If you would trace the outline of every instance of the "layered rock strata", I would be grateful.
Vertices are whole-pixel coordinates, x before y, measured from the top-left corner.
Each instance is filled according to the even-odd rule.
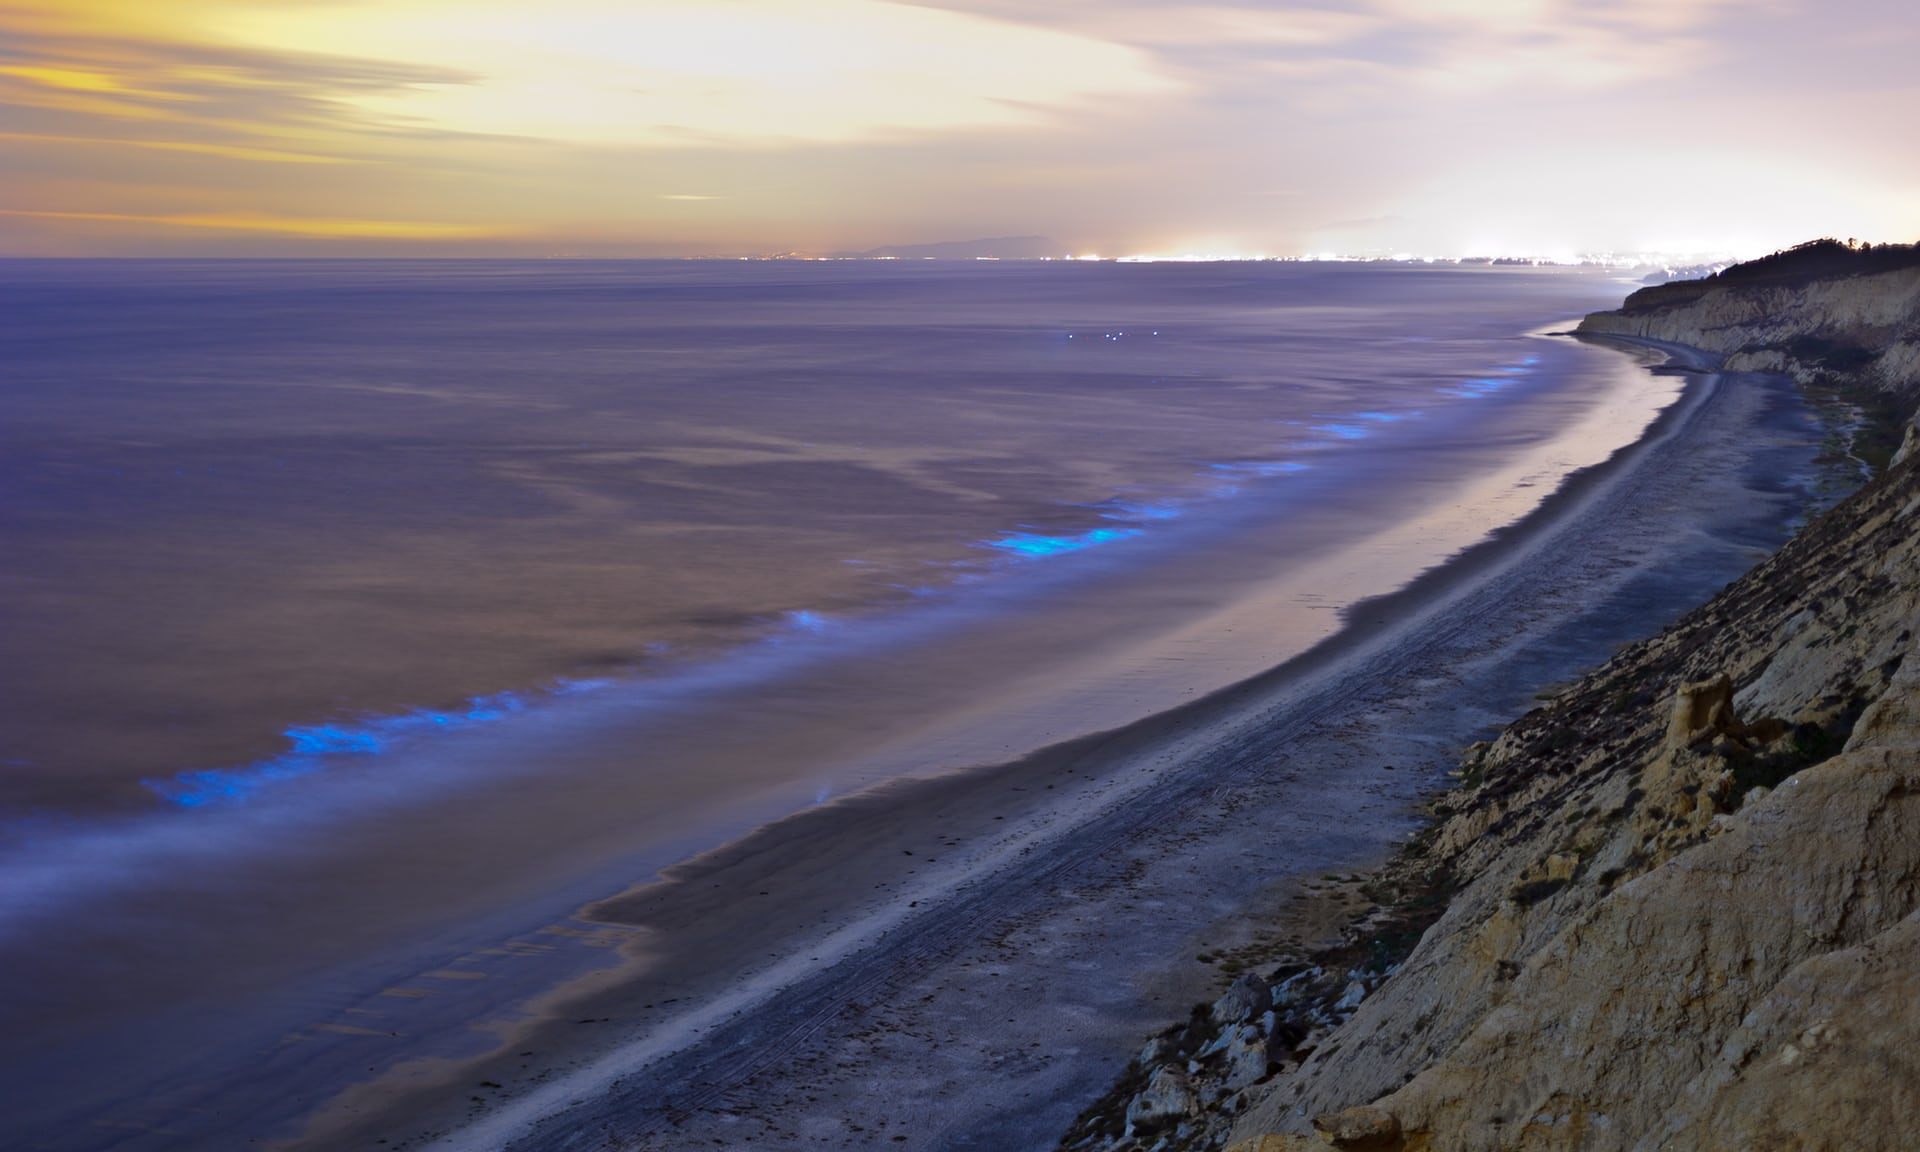
[[[1726,370],[1785,373],[1804,386],[1836,388],[1869,413],[1865,452],[1878,463],[1905,441],[1920,439],[1908,418],[1914,414],[1910,399],[1920,388],[1920,246],[1853,249],[1834,241],[1819,241],[1700,280],[1669,283],[1636,291],[1616,310],[1589,315],[1578,328],[1584,334],[1626,336],[1687,345],[1721,355]]]

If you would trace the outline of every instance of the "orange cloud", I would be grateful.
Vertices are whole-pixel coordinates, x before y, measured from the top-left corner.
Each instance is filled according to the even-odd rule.
[[[0,132],[0,141],[97,148],[123,149],[127,148],[220,157],[230,159],[271,163],[304,164],[334,164],[350,162],[343,157],[246,146],[181,140],[125,138],[9,132]]]
[[[1813,7],[1800,0],[810,0],[100,0],[0,0],[0,165],[8,169],[5,243],[23,251],[299,251],[382,252],[435,241],[463,251],[631,254],[860,249],[894,242],[1037,233],[1099,251],[1316,250],[1321,220],[1367,220],[1339,235],[1342,250],[1452,250],[1461,236],[1629,244],[1643,215],[1670,221],[1661,235],[1789,243],[1815,214],[1843,235],[1910,232],[1920,160],[1888,145],[1919,110],[1910,74],[1920,26],[1892,4]],[[1740,198],[1706,197],[1696,220],[1677,196],[1634,198],[1673,166],[1660,128],[1675,125]],[[1768,161],[1785,139],[1818,193],[1793,194]],[[1579,145],[1547,165],[1542,148],[1573,131]],[[1582,172],[1579,181],[1542,183],[1546,167]]]
[[[1047,109],[1118,96],[1163,94],[1173,87],[1139,51],[1103,40],[883,0],[809,0],[808,4],[714,3],[709,0],[547,0],[537,8],[512,0],[390,0],[288,8],[236,1],[204,15],[206,34],[247,50],[372,56],[400,68],[425,65],[456,70],[462,79],[336,94],[339,103],[378,124],[611,146],[692,146],[774,142],[839,142],[880,136],[1031,124]]]
[[[497,229],[429,222],[275,216],[261,212],[152,214],[11,209],[0,209],[0,217],[40,219],[65,223],[107,223],[266,234],[285,237],[317,239],[450,240],[498,237],[502,232]]]

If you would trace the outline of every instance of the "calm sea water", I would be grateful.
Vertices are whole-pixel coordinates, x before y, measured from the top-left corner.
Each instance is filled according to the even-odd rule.
[[[889,264],[330,264],[18,263],[0,266],[0,636],[0,810],[13,817],[233,800],[304,768],[287,757],[370,752],[388,732],[487,719],[559,692],[912,596],[922,590],[1146,533],[1236,487],[1268,488],[1421,417],[1434,426],[1516,381],[1537,357],[1513,337],[1618,294],[1600,278],[1544,272],[1356,267]]]
[[[83,1101],[102,1067],[103,1038],[166,1016],[164,1043],[113,1042],[130,1081],[198,1044],[227,1038],[296,976],[389,955],[587,876],[638,877],[758,822],[889,776],[1009,757],[1184,701],[1297,652],[1335,627],[1339,608],[1388,589],[1524,511],[1570,470],[1635,437],[1670,386],[1611,354],[1528,334],[1611,304],[1623,285],[1590,271],[1349,265],[1077,265],[936,263],[0,263],[0,1069]]]

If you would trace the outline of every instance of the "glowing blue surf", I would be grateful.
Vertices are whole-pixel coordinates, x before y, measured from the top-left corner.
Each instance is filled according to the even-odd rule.
[[[800,631],[812,633],[819,633],[825,630],[828,624],[827,618],[817,612],[809,610],[796,610],[785,614],[785,621],[793,628]]]
[[[419,710],[347,723],[294,726],[283,732],[289,748],[281,754],[239,767],[195,770],[143,782],[147,788],[175,807],[191,809],[240,804],[275,785],[309,776],[345,762],[377,756],[424,734],[459,731],[492,724],[527,710],[540,695],[506,692],[475,698],[456,710]],[[1018,560],[1035,560],[1066,555],[1141,536],[1146,525],[1181,518],[1187,511],[1177,504],[1114,500],[1092,506],[1109,525],[1064,534],[1016,530],[980,545]],[[1366,439],[1376,426],[1420,416],[1418,412],[1359,411],[1311,427],[1314,432],[1348,441]],[[1223,479],[1264,479],[1295,475],[1312,469],[1308,463],[1290,460],[1244,460],[1207,465],[1208,472]],[[1479,397],[1507,386],[1511,376],[1525,374],[1537,358],[1529,358],[1525,365],[1498,368],[1495,375],[1470,381],[1448,394]],[[820,635],[829,630],[831,620],[816,611],[796,610],[783,615],[789,634]],[[552,688],[549,694],[573,693],[601,686],[605,681],[565,681]],[[1215,497],[1238,494],[1238,486],[1214,488]]]
[[[512,691],[474,698],[456,710],[416,710],[396,715],[369,718],[353,724],[338,723],[289,727],[283,734],[291,747],[281,754],[235,768],[191,770],[171,777],[143,780],[147,788],[171,804],[190,809],[242,803],[271,786],[308,776],[344,761],[378,756],[401,741],[427,734],[450,732],[491,724],[525,711],[531,703],[526,695]],[[601,687],[606,681],[573,680],[556,685],[551,695],[573,694]]]
[[[1169,504],[1144,504],[1116,500],[1094,506],[1102,509],[1103,519],[1136,522],[1168,521],[1179,518],[1183,513],[1182,508]]]
[[[1357,440],[1366,438],[1370,434],[1368,429],[1356,424],[1330,423],[1313,426],[1312,430],[1344,440]]]
[[[1312,467],[1308,464],[1296,461],[1237,461],[1239,462],[1213,464],[1208,467],[1212,472],[1238,477],[1266,478],[1296,474],[1307,471]]]
[[[1442,394],[1461,399],[1480,399],[1503,390],[1514,382],[1514,378],[1529,374],[1539,362],[1538,356],[1528,356],[1516,365],[1508,365],[1495,369],[1495,376],[1471,379],[1461,384],[1439,390]]]
[[[1097,528],[1076,534],[1056,535],[1022,532],[1014,532],[1000,538],[986,542],[986,546],[1017,557],[1030,559],[1049,557],[1075,552],[1141,535],[1141,530],[1136,528]]]

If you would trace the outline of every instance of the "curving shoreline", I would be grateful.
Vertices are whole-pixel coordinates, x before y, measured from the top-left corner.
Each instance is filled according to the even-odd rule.
[[[1460,782],[1435,801],[1423,835],[1366,883],[1380,907],[1350,921],[1334,947],[1297,949],[1148,1046],[1105,1100],[1084,1115],[1064,1142],[1073,1149],[1262,1152],[1348,1150],[1882,1148],[1905,1146],[1916,1099],[1915,897],[1920,668],[1913,658],[1918,589],[1912,364],[1914,247],[1867,250],[1821,240],[1698,281],[1635,293],[1619,310],[1588,317],[1582,332],[1657,331],[1850,402],[1857,415],[1836,422],[1832,463],[1886,462],[1755,566],[1656,635],[1627,646],[1461,757]]]
[[[480,786],[448,790],[435,805],[400,805],[343,839],[338,819],[301,801],[352,800],[358,793],[320,778],[241,810],[179,825],[197,846],[246,858],[223,832],[282,813],[314,818],[329,836],[272,837],[289,861],[276,872],[272,852],[215,889],[198,869],[146,867],[138,916],[62,911],[85,940],[15,941],[40,995],[17,1005],[29,1026],[13,1033],[15,1081],[29,1102],[16,1123],[52,1149],[110,1146],[107,1126],[166,1128],[209,1149],[282,1134],[356,1084],[443,1086],[456,1119],[556,1069],[643,1032],[666,1036],[671,1013],[743,986],[823,932],[862,921],[961,858],[934,839],[888,858],[850,852],[846,827],[828,836],[858,867],[789,869],[794,884],[737,884],[729,899],[689,900],[684,920],[725,929],[706,937],[570,919],[579,907],[832,794],[812,769],[827,759],[805,737],[845,738],[864,760],[841,756],[825,766],[851,786],[951,765],[995,764],[1069,734],[1098,732],[1262,671],[1336,627],[1336,605],[1395,586],[1538,502],[1569,469],[1633,440],[1679,391],[1677,380],[1649,378],[1613,354],[1522,334],[1499,319],[1498,379],[1466,403],[1437,399],[1432,420],[1379,428],[1365,448],[1331,444],[1306,474],[1250,485],[1249,498],[1137,540],[873,621],[848,621],[780,650],[835,656],[788,691],[723,693],[659,717],[631,715],[614,689],[484,732],[449,734],[428,757],[403,756],[354,774],[387,790],[450,768]],[[551,992],[578,992],[622,956],[646,964],[644,932],[678,953],[652,970],[667,987],[615,1017],[565,1013]],[[466,1078],[463,1062],[515,1040],[550,1017],[560,1024],[532,1057],[486,1081]],[[1021,813],[985,825],[1011,801],[1063,799],[1087,780],[1069,770],[1045,796],[1002,793],[967,848],[988,851]],[[744,819],[717,819],[664,787],[683,781],[711,795],[740,798]],[[790,802],[733,786],[758,779],[798,780]],[[895,624],[933,627],[927,642],[893,643]],[[1327,575],[1359,552],[1371,567],[1341,581]],[[973,682],[1005,711],[980,711],[963,692]],[[65,955],[120,968],[104,983]],[[304,847],[325,854],[309,870],[296,860]],[[509,768],[518,782],[489,783],[492,767]],[[924,739],[886,744],[903,727]],[[180,912],[155,900],[177,890]],[[692,740],[691,756],[664,739]]]
[[[653,1052],[617,1047],[544,1069],[551,1084],[475,1128],[457,1124],[467,1092],[450,1088],[439,1106],[362,1095],[313,1136],[318,1144],[376,1128],[403,1147],[439,1132],[448,1147],[492,1147],[532,1119],[526,1147],[591,1146],[596,1132],[673,1147],[704,1128],[776,1144],[834,1135],[844,1145],[1049,1143],[1138,1038],[1142,1014],[1174,1014],[1209,984],[1211,970],[1191,962],[1191,939],[1253,930],[1218,927],[1241,912],[1285,901],[1306,877],[1377,861],[1412,827],[1411,805],[1434,784],[1452,749],[1538,689],[1703,597],[1656,576],[1663,566],[1731,576],[1748,566],[1749,534],[1781,520],[1761,506],[1792,501],[1747,489],[1737,473],[1757,472],[1753,434],[1797,403],[1788,393],[1725,389],[1702,374],[1635,447],[1568,483],[1525,522],[1393,596],[1358,608],[1340,639],[1268,675],[1127,729],[1057,747],[1013,765],[895,786],[785,822],[677,872],[672,884],[599,908],[599,916],[648,924],[656,956],[761,934],[771,944],[824,911],[808,898],[947,844],[945,879],[921,877],[901,909],[840,940],[844,954],[797,961],[709,1017],[698,1043],[642,1071],[643,1060],[671,1050],[656,1026]],[[657,973],[643,992],[612,986],[576,1003],[579,1019],[636,1019],[672,985]],[[691,897],[713,885],[768,893],[773,915],[714,922]],[[1680,541],[1660,556],[1649,533],[1683,537],[1740,507],[1711,546]],[[884,809],[889,833],[853,852],[816,849],[856,838]],[[529,1033],[526,1050],[548,1052],[566,1022]],[[1693,500],[1677,522],[1645,510],[1676,496]],[[1286,860],[1243,867],[1277,838],[1287,838]],[[473,1074],[488,1081],[515,1070],[506,1059]],[[940,1019],[983,1022],[942,1036]],[[536,1118],[578,1098],[587,1102],[543,1123]],[[1030,1067],[1007,1059],[1042,1044]],[[979,1075],[978,1062],[1003,1064],[1001,1077]],[[1073,1052],[1046,1051],[1066,1032]]]

